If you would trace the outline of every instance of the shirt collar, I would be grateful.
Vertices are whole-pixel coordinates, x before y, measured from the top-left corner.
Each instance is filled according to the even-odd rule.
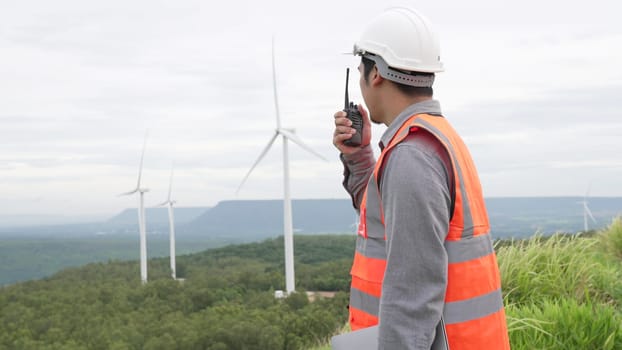
[[[409,106],[400,113],[392,122],[385,131],[382,136],[379,143],[380,148],[383,149],[391,140],[405,121],[410,117],[416,114],[428,114],[442,116],[439,101],[432,99],[413,104]]]

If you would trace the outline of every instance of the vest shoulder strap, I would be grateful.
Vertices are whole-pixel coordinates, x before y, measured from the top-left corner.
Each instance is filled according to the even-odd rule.
[[[374,170],[374,175],[376,182],[378,185],[379,175],[384,164],[384,159],[390,150],[405,139],[409,134],[420,128],[422,128],[429,132],[437,138],[446,149],[447,145],[442,139],[435,128],[430,128],[421,121],[427,121],[427,123],[437,124],[439,119],[446,122],[444,118],[427,114],[415,114],[403,123],[388,144],[382,151],[376,163]]]

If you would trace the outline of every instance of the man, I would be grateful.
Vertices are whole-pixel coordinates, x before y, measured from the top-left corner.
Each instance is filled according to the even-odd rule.
[[[356,44],[354,53],[362,57],[359,67],[361,92],[369,113],[359,106],[364,122],[361,145],[354,147],[343,144],[356,132],[343,110],[334,114],[335,128],[333,143],[340,152],[345,169],[343,183],[360,215],[356,249],[352,270],[350,305],[350,325],[353,330],[379,325],[378,337],[379,349],[429,349],[443,343],[451,349],[510,349],[501,292],[499,272],[489,233],[489,222],[476,169],[465,145],[442,115],[439,102],[433,99],[432,85],[436,73],[443,71],[438,41],[426,19],[415,11],[403,8],[391,8],[378,16],[369,24]],[[371,145],[370,120],[388,126],[380,141],[381,155],[375,161]]]

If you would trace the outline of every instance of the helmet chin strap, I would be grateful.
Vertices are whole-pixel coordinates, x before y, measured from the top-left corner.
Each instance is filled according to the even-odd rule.
[[[417,72],[407,73],[389,67],[382,57],[364,51],[359,53],[360,55],[375,62],[381,77],[398,83],[415,87],[432,87],[435,78],[435,74],[418,75]]]

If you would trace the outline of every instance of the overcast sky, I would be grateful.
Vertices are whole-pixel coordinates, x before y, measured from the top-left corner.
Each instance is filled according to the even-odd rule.
[[[445,71],[437,76],[434,97],[440,101],[445,115],[463,136],[475,159],[486,196],[583,196],[589,186],[591,196],[622,196],[622,27],[620,2],[612,0],[583,2],[553,1],[325,1],[204,1],[16,1],[0,0],[0,215],[39,214],[110,216],[137,203],[137,197],[117,197],[135,187],[143,138],[149,128],[143,175],[147,206],[166,200],[171,163],[175,164],[173,195],[179,206],[210,206],[227,199],[273,199],[282,197],[282,146],[279,140],[236,197],[235,190],[272,135],[276,124],[272,91],[271,38],[274,34],[279,99],[283,126],[293,128],[301,139],[329,160],[323,161],[290,143],[292,198],[347,198],[341,186],[342,167],[332,143],[332,114],[342,108],[345,67],[356,68],[359,59],[341,53],[349,51],[368,20],[389,5],[410,5],[428,16],[439,34]],[[361,103],[356,71],[351,82],[351,99]],[[373,140],[374,146],[385,127],[375,126]]]

